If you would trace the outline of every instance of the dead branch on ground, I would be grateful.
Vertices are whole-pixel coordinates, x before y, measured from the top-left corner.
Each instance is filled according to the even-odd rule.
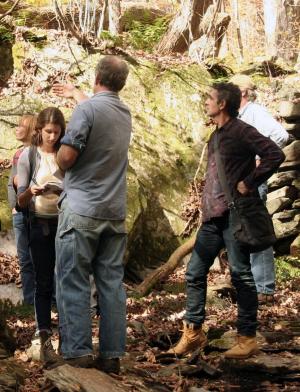
[[[141,296],[144,296],[150,292],[150,291],[157,283],[162,281],[168,277],[178,266],[184,257],[188,255],[192,250],[195,244],[196,236],[194,236],[186,242],[180,246],[173,252],[168,261],[158,268],[153,271],[150,275],[146,277],[142,283],[135,289],[136,293]]]

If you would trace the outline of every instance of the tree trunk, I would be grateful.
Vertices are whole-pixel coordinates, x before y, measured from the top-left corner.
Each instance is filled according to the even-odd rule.
[[[165,34],[162,38],[157,47],[157,51],[162,54],[169,54],[173,52],[177,52],[182,53],[186,51],[192,41],[200,37],[199,28],[200,21],[207,9],[213,2],[213,0],[182,0],[182,2],[180,10],[174,18]]]
[[[108,0],[108,5],[109,25],[109,32],[113,35],[117,35],[121,33],[121,26],[120,22],[121,12],[121,5],[120,0]]]
[[[298,0],[290,1],[280,0],[278,5],[277,28],[276,40],[277,46],[278,55],[288,61],[296,61],[299,53],[299,49],[300,25],[300,1]]]
[[[224,12],[219,12],[221,7],[221,1],[217,1],[215,4],[210,6],[204,16],[200,24],[200,29],[201,37],[197,40],[192,43],[189,49],[189,55],[191,59],[199,63],[200,63],[209,57],[216,57],[218,56],[222,41],[230,21],[230,15]]]
[[[196,235],[175,250],[172,254],[167,262],[155,270],[137,287],[136,292],[141,296],[148,294],[153,287],[159,282],[163,280],[171,274],[177,267],[183,258],[191,252],[195,243]]]
[[[243,54],[243,46],[241,34],[240,24],[239,17],[239,13],[238,0],[232,0],[232,10],[233,18],[237,35],[237,39],[240,53],[241,60],[243,60],[244,55]]]
[[[279,0],[263,0],[264,14],[264,18],[265,40],[265,49],[267,56],[273,57],[277,55],[277,46],[276,42],[277,38],[277,20],[278,12]]]

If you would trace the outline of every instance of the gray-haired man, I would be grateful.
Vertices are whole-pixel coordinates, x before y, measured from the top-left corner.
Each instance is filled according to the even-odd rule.
[[[118,373],[120,368],[119,358],[124,355],[126,335],[126,299],[122,281],[123,277],[123,260],[126,238],[125,226],[126,184],[126,175],[129,143],[132,129],[130,111],[117,94],[125,85],[129,70],[127,64],[116,56],[106,56],[97,64],[93,98],[85,99],[76,107],[68,125],[67,130],[57,157],[59,166],[66,171],[56,242],[57,258],[57,298],[60,321],[60,330],[62,342],[61,349],[65,361],[71,365],[79,367],[96,367],[103,371]],[[89,275],[92,269],[100,299],[100,320],[101,324],[99,357],[93,362],[91,319],[89,311],[90,305],[90,288]]]

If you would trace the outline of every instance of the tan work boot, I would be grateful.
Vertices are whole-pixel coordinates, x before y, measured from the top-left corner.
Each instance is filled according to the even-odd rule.
[[[207,340],[206,336],[201,327],[197,327],[193,324],[189,324],[184,321],[184,326],[183,333],[180,340],[175,346],[170,348],[166,353],[174,354],[178,356],[182,356],[192,352],[199,348],[203,348],[206,344]]]
[[[227,350],[224,354],[225,358],[239,359],[244,359],[258,353],[259,349],[257,344],[256,337],[250,337],[237,335],[237,343],[231,349]]]
[[[63,358],[60,355],[56,354],[51,341],[51,335],[49,332],[45,331],[40,331],[40,334],[39,332],[41,346],[40,351],[40,358],[44,363],[44,367],[48,369],[59,366],[63,364],[64,364]]]

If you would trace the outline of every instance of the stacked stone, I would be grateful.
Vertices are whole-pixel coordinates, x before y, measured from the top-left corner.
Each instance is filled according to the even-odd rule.
[[[269,191],[267,201],[267,207],[269,212],[272,216],[276,235],[278,240],[275,246],[275,251],[279,254],[290,254],[294,256],[300,257],[300,102],[282,101],[279,107],[280,116],[286,120],[285,128],[292,136],[294,141],[286,146],[283,150],[285,154],[286,158],[280,167],[278,172],[273,175],[268,181]]]

